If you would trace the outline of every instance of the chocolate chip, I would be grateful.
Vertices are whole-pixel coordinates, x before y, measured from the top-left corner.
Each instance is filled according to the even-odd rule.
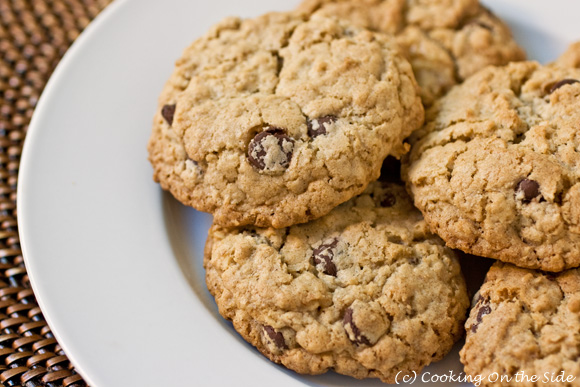
[[[195,167],[199,167],[199,163],[195,160],[189,158],[188,160],[190,160]]]
[[[164,105],[161,112],[163,117],[171,127],[172,124],[176,108],[175,104],[171,105]]]
[[[286,135],[284,129],[270,127],[264,131],[257,134],[251,141],[248,148],[248,159],[251,165],[256,169],[260,171],[273,172],[282,172],[289,167],[293,152],[294,144],[294,140]]]
[[[539,187],[540,188],[539,183],[533,180],[528,179],[524,179],[518,183],[517,189],[518,193],[524,194],[522,200],[525,202],[529,202],[540,195]]]
[[[475,305],[478,309],[479,307],[476,319],[476,323],[472,325],[471,330],[474,334],[477,330],[479,325],[482,321],[483,316],[487,315],[491,313],[491,308],[489,304],[489,300],[487,299],[480,298],[480,300],[478,303],[479,306]]]
[[[487,315],[491,313],[491,307],[489,306],[489,302],[488,300],[484,300],[478,312],[476,320],[479,323],[483,322],[482,321],[483,316]]]
[[[344,315],[343,320],[343,324],[347,333],[348,338],[357,345],[365,344],[366,345],[370,345],[370,341],[361,333],[359,329],[355,324],[353,320],[353,311],[351,308],[347,308]]]
[[[337,117],[333,115],[329,115],[321,117],[314,119],[310,119],[307,121],[308,133],[311,138],[314,138],[321,135],[325,135],[327,132],[327,127],[333,123],[337,121]]]
[[[266,335],[270,342],[271,342],[279,349],[287,349],[287,346],[283,335],[281,332],[277,332],[273,327],[266,325],[263,326],[263,327],[265,335]]]
[[[555,91],[559,88],[565,85],[575,84],[576,83],[580,83],[580,81],[579,81],[575,79],[565,79],[558,82],[551,86],[549,90],[549,94],[553,93]]]
[[[313,250],[313,259],[315,266],[316,264],[317,269],[328,275],[335,276],[336,278],[337,272],[337,268],[333,261],[335,249],[338,243],[338,238],[334,238],[319,246],[319,247]]]
[[[396,196],[389,192],[385,192],[384,195],[384,196],[381,202],[381,206],[384,207],[388,208],[394,206],[396,203]]]
[[[204,172],[202,167],[197,161],[190,158],[187,158],[186,161],[186,168],[190,168],[196,170],[198,173],[203,174],[203,172]]]

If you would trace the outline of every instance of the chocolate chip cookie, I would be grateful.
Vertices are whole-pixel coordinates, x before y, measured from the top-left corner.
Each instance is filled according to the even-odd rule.
[[[580,40],[570,45],[568,49],[559,57],[555,63],[556,65],[566,67],[580,68]]]
[[[162,93],[149,145],[149,157],[154,169],[154,179],[183,203],[213,214],[215,223],[227,226],[250,225],[284,227],[318,218],[364,190],[369,183],[379,177],[382,162],[388,154],[399,157],[409,149],[402,140],[423,123],[424,114],[412,70],[391,37],[356,28],[322,16],[309,17],[291,13],[272,13],[253,19],[229,18],[216,25],[210,32],[186,49]]]
[[[473,377],[481,375],[486,386],[580,386],[580,291],[580,271],[576,269],[553,275],[516,267],[509,264],[496,263],[490,270],[482,287],[474,299],[474,306],[466,323],[466,343],[460,353],[462,362],[465,366],[465,372]],[[515,376],[519,373],[530,378],[534,376],[540,377],[536,383],[518,381]],[[513,379],[494,383],[495,374]],[[556,381],[556,378],[563,373],[568,382]]]
[[[533,62],[519,62],[501,68],[493,67],[483,70],[452,90],[429,110],[425,126],[411,136],[412,149],[403,167],[403,178],[430,227],[445,240],[448,246],[476,255],[498,259],[521,267],[551,271],[560,271],[580,265],[580,100],[580,69],[546,66]]]
[[[374,377],[393,383],[397,374],[406,375],[442,358],[462,333],[462,325],[469,302],[457,257],[439,238],[431,234],[420,213],[413,206],[402,185],[374,181],[363,194],[341,205],[325,216],[309,223],[284,229],[242,228],[226,229],[215,225],[211,228],[205,252],[206,282],[223,316],[231,321],[241,336],[270,359],[300,373],[319,374],[331,370],[358,378]]]
[[[524,52],[513,39],[509,28],[498,18],[479,4],[478,0],[442,0],[428,1],[406,0],[305,0],[299,7],[300,11],[338,17],[360,26],[374,30],[396,35],[398,42],[406,53],[411,63],[417,80],[422,90],[421,96],[424,104],[428,106],[445,93],[453,86],[488,65],[502,65],[512,61],[524,60],[525,56]]]

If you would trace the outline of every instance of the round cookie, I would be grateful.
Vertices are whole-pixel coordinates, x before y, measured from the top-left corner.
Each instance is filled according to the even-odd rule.
[[[373,182],[363,194],[338,207],[326,216],[312,222],[283,229],[236,228],[228,230],[215,225],[211,228],[205,253],[206,283],[218,306],[222,316],[231,321],[238,332],[268,358],[299,373],[318,374],[331,370],[358,378],[375,377],[392,384],[397,374],[406,375],[442,358],[460,336],[469,301],[457,257],[439,238],[430,233],[419,212],[415,210],[403,187],[395,184]]]
[[[558,58],[554,64],[565,67],[580,68],[580,40],[570,45],[568,49]]]
[[[216,223],[226,226],[250,225],[284,227],[318,218],[364,190],[368,183],[378,178],[382,162],[388,154],[399,157],[409,149],[402,140],[423,123],[424,114],[412,70],[391,37],[348,26],[332,19],[288,13],[272,13],[254,19],[244,20],[229,18],[216,25],[210,32],[186,49],[161,95],[149,147],[149,158],[154,168],[154,179],[183,203],[213,214]]]
[[[406,0],[306,0],[298,7],[300,11],[330,16],[335,16],[365,28],[397,35],[397,41],[406,53],[412,65],[415,76],[421,88],[421,98],[427,107],[444,94],[453,86],[488,65],[501,65],[524,59],[526,55],[514,40],[508,27],[499,19],[479,4],[478,0],[442,0],[428,1]]]
[[[476,255],[498,259],[521,267],[551,271],[560,271],[580,265],[580,109],[580,69],[543,67],[534,62],[519,62],[500,68],[487,68],[456,87],[429,110],[425,126],[411,136],[412,150],[403,164],[403,178],[430,227],[445,240],[448,246]]]
[[[576,269],[553,275],[516,267],[511,265],[498,262],[491,268],[481,289],[474,299],[474,306],[466,323],[466,343],[460,353],[461,361],[465,366],[465,372],[472,377],[481,377],[483,386],[578,386],[580,382],[580,281],[580,271]],[[529,378],[537,376],[537,382],[522,382],[523,375]],[[556,379],[563,371],[568,383]],[[496,381],[497,375],[504,377],[504,382]],[[515,379],[519,372],[520,380]],[[505,377],[512,377],[510,382]]]

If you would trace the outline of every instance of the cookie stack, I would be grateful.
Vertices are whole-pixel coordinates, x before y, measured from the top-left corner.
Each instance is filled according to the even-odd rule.
[[[431,229],[444,239],[447,246],[504,262],[494,264],[476,298],[467,325],[466,344],[460,355],[468,374],[481,376],[523,374],[540,378],[536,385],[578,385],[579,379],[572,383],[552,382],[551,375],[561,374],[580,379],[580,271],[580,229],[580,69],[573,67],[578,54],[578,46],[573,46],[558,62],[544,67],[535,62],[522,62],[484,69],[437,101],[427,115],[426,125],[411,135],[412,149],[404,162],[403,175],[416,205],[422,212]],[[519,385],[513,380],[500,385]]]
[[[505,24],[474,0],[306,0],[296,12],[268,14],[254,19],[227,18],[186,49],[162,93],[148,149],[156,180],[182,203],[214,215],[205,250],[206,283],[224,317],[232,321],[236,331],[268,358],[300,373],[317,374],[331,370],[358,378],[376,377],[390,384],[443,357],[461,336],[470,299],[454,248],[532,268],[560,271],[580,264],[575,228],[580,223],[575,186],[576,138],[570,123],[578,117],[571,107],[580,90],[570,79],[580,79],[579,70],[565,69],[563,63],[546,68],[525,61],[502,68],[487,67],[525,59]],[[484,332],[499,302],[483,290],[479,294],[476,316],[467,321],[468,332]],[[399,177],[401,157],[406,188]],[[464,355],[470,351],[469,335]]]

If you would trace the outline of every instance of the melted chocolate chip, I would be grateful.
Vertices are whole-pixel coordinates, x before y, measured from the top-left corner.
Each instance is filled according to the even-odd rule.
[[[283,335],[281,332],[277,332],[273,327],[266,325],[263,326],[264,332],[267,336],[267,337],[277,348],[282,349],[287,349],[287,346]]]
[[[314,119],[310,119],[307,121],[308,133],[311,138],[314,138],[321,135],[325,135],[327,132],[326,127],[337,121],[337,117],[333,115],[329,115],[321,117]]]
[[[163,117],[167,122],[170,126],[172,125],[176,108],[175,104],[171,105],[164,105],[162,109],[161,113]]]
[[[394,206],[396,203],[396,196],[389,192],[385,192],[384,195],[384,196],[381,202],[381,206],[384,207],[388,208]]]
[[[565,85],[575,84],[576,83],[580,83],[580,81],[575,79],[565,79],[558,82],[551,86],[549,90],[549,94],[553,93],[555,91],[559,88]]]
[[[353,320],[353,311],[351,308],[347,308],[344,315],[343,320],[343,324],[347,333],[347,335],[351,341],[357,345],[365,344],[366,345],[370,345],[370,341],[361,333],[359,329],[355,324]]]
[[[472,325],[471,330],[474,334],[477,330],[479,325],[482,321],[483,316],[484,316],[491,313],[491,308],[489,304],[489,300],[480,298],[480,300],[477,307],[479,308],[478,311],[476,319],[476,323]]]
[[[328,241],[317,248],[313,250],[313,259],[315,266],[316,264],[317,269],[328,275],[335,276],[336,278],[337,272],[337,268],[333,261],[335,249],[338,243],[338,238],[334,238]]]
[[[251,165],[256,169],[260,171],[277,172],[282,172],[289,167],[293,152],[294,144],[294,140],[286,135],[284,129],[271,127],[266,130],[256,135],[251,141],[248,148],[248,159]]]
[[[518,183],[517,191],[523,193],[523,202],[529,202],[540,195],[540,187],[539,183],[533,180],[528,179],[524,179]]]

